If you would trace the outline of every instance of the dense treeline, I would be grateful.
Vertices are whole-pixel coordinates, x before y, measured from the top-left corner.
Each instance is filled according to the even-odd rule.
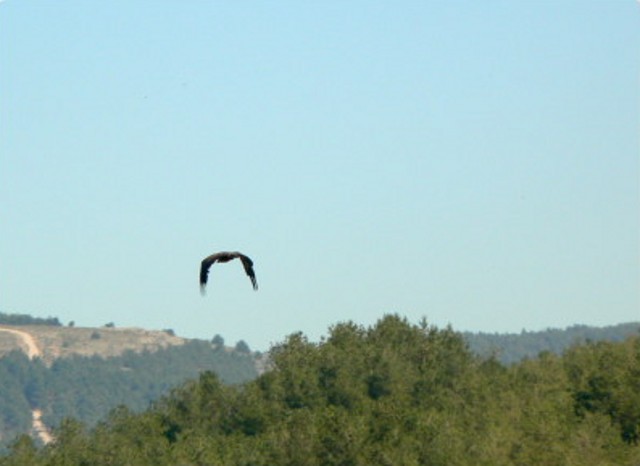
[[[61,326],[60,322],[57,317],[40,318],[25,314],[8,314],[0,312],[0,325],[13,325],[17,326],[24,325],[38,325]]]
[[[42,411],[45,425],[58,426],[64,418],[72,417],[90,426],[94,425],[116,407],[122,404],[136,413],[149,407],[150,403],[187,380],[195,378],[203,371],[215,371],[224,383],[233,384],[245,382],[257,376],[252,355],[228,350],[223,347],[214,347],[205,341],[192,341],[180,346],[174,346],[152,352],[137,353],[129,351],[118,357],[109,358],[76,356],[56,359],[49,368],[39,359],[29,360],[23,352],[15,351],[0,359],[0,432],[4,433],[3,444],[20,433],[29,432],[31,425],[31,409],[37,408]]]
[[[621,341],[632,335],[640,336],[640,323],[635,322],[603,327],[593,327],[582,325],[576,325],[563,329],[548,329],[543,331],[531,332],[524,330],[518,334],[478,333],[464,332],[463,335],[473,351],[483,356],[495,355],[500,361],[506,364],[511,364],[527,358],[536,357],[541,351],[549,351],[560,354],[568,348],[574,345],[591,341]]]
[[[598,342],[573,347],[561,357],[550,352],[508,367],[493,359],[482,359],[472,354],[461,336],[450,329],[439,330],[426,324],[412,325],[397,316],[387,316],[369,329],[348,323],[333,326],[327,339],[316,345],[297,333],[272,350],[273,370],[241,386],[226,386],[210,371],[173,392],[145,412],[136,414],[121,407],[91,431],[76,421],[66,420],[56,432],[58,441],[38,450],[26,435],[13,444],[11,455],[0,460],[1,465],[133,464],[182,465],[554,465],[640,465],[640,338],[634,336],[620,343]]]

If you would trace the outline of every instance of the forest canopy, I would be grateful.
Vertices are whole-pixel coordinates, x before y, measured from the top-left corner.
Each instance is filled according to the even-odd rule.
[[[91,430],[75,420],[66,420],[55,433],[57,441],[39,450],[29,436],[23,436],[14,443],[10,455],[0,459],[0,465],[46,465],[69,464],[356,465],[386,464],[393,465],[636,465],[640,463],[640,338],[633,336],[621,342],[590,342],[572,347],[561,356],[548,352],[506,367],[494,358],[480,358],[471,352],[462,336],[449,328],[439,329],[422,322],[416,326],[397,316],[389,314],[368,329],[350,322],[333,325],[327,338],[315,344],[298,332],[271,350],[273,369],[244,385],[227,386],[212,372],[204,372],[198,380],[185,384],[138,414],[121,407]]]

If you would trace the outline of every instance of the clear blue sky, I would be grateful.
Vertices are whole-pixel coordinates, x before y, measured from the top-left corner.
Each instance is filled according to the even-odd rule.
[[[210,338],[219,332],[230,345],[243,338],[252,348],[263,350],[298,330],[317,341],[332,324],[349,319],[368,326],[389,311],[460,330],[515,332],[576,324],[607,325],[640,319],[639,196],[640,6],[636,1],[387,1],[278,2],[5,0],[0,5],[0,311],[59,317],[63,323],[171,328],[181,336]],[[207,297],[199,294],[198,271],[201,258],[218,250],[240,250],[254,259],[260,291],[254,292],[239,262],[213,266]]]

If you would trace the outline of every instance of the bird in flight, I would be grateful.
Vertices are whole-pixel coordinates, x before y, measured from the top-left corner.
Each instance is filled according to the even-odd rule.
[[[202,260],[200,271],[200,283],[201,293],[204,294],[208,278],[209,270],[212,265],[217,262],[221,263],[225,263],[237,258],[241,260],[243,266],[246,273],[249,277],[252,283],[254,291],[258,289],[255,273],[253,269],[253,263],[251,259],[245,255],[239,252],[228,252],[219,252],[211,255]]]

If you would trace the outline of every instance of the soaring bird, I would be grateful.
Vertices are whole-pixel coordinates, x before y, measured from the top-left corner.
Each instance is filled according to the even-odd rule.
[[[200,271],[200,281],[201,293],[204,294],[208,278],[209,269],[215,262],[225,263],[237,258],[241,260],[243,266],[246,273],[249,277],[252,283],[254,291],[258,289],[255,273],[253,269],[253,263],[251,259],[245,255],[239,252],[225,252],[219,252],[211,255],[202,260]]]

